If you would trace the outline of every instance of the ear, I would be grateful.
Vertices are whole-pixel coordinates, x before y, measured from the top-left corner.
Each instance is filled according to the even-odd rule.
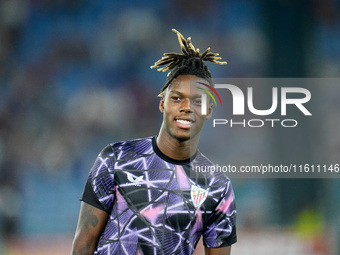
[[[210,105],[207,111],[206,120],[210,119],[212,115],[213,111],[213,104],[210,104]]]
[[[164,96],[163,96],[160,101],[159,106],[160,113],[161,111],[163,114],[164,108]]]

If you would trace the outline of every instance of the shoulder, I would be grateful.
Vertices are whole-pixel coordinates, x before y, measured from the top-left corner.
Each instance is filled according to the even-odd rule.
[[[132,150],[136,152],[147,150],[151,147],[152,147],[152,137],[149,137],[145,138],[140,138],[131,140],[115,142],[116,143],[111,143],[110,146],[113,150],[119,149],[120,150]]]
[[[196,156],[192,163],[193,170],[199,175],[204,176],[204,177],[209,179],[210,181],[210,185],[215,186],[219,186],[228,187],[231,183],[231,182],[225,170],[225,167],[219,165],[214,163],[207,157],[199,151],[198,151]]]
[[[133,155],[142,155],[146,154],[151,153],[153,152],[152,141],[152,137],[149,137],[145,138],[140,138],[131,140],[121,141],[116,142],[108,144],[107,146],[103,148],[99,155],[101,157],[111,157],[116,158],[114,159],[121,158],[120,159],[128,156],[130,157]]]
[[[214,165],[214,163],[207,157],[198,150],[195,158],[193,162],[194,164],[199,166],[200,165],[205,166]]]
[[[124,147],[125,148],[129,148],[144,145],[153,143],[152,142],[152,137],[149,137],[145,138],[139,138],[130,140],[122,141],[115,142],[110,144],[111,147],[116,148],[120,148]]]
[[[148,153],[152,154],[152,137],[147,138],[141,138],[132,140],[115,142],[116,143],[111,143],[104,147],[99,154],[91,170],[90,178],[94,178],[94,177],[103,175],[108,172],[108,173],[112,174],[114,173],[117,162],[128,162],[129,160],[133,160],[142,156],[144,156]]]

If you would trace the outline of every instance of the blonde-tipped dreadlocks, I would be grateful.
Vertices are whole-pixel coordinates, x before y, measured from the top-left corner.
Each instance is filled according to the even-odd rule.
[[[181,48],[183,54],[173,53],[164,53],[162,58],[155,63],[151,68],[159,68],[156,70],[165,72],[170,70],[167,76],[167,80],[165,84],[161,90],[161,95],[174,79],[180,75],[194,75],[198,77],[206,79],[212,84],[212,80],[211,74],[206,65],[203,61],[210,61],[210,62],[222,65],[227,64],[224,60],[223,62],[219,61],[221,58],[218,53],[214,53],[210,51],[210,48],[208,48],[201,54],[198,48],[196,50],[193,45],[189,36],[187,40],[185,40],[181,33],[174,29],[171,30],[178,34],[177,35]]]

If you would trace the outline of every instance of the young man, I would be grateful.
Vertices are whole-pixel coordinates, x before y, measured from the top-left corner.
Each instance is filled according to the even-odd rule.
[[[145,255],[193,254],[199,238],[203,235],[203,242],[208,255],[230,254],[231,245],[236,242],[236,229],[235,225],[236,215],[233,190],[229,179],[222,174],[196,173],[197,166],[214,166],[197,148],[201,130],[205,121],[212,115],[212,103],[207,106],[208,110],[206,115],[201,115],[201,95],[212,84],[211,75],[203,61],[209,61],[220,64],[218,54],[212,53],[209,48],[201,55],[192,45],[189,37],[186,41],[181,34],[174,30],[177,33],[183,54],[168,53],[152,67],[166,66],[158,69],[164,71],[171,70],[161,93],[160,110],[163,114],[163,121],[158,136],[110,144],[100,153],[91,171],[83,193],[78,224],[72,250],[72,255],[99,254],[136,254]]]

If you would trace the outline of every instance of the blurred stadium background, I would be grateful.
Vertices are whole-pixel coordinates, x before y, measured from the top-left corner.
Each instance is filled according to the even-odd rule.
[[[162,118],[158,111],[158,92],[165,80],[165,75],[149,68],[165,51],[179,51],[179,46],[171,28],[176,28],[186,37],[191,36],[195,46],[203,50],[208,46],[228,61],[228,66],[210,66],[214,77],[340,77],[340,0],[232,0],[102,1],[78,0],[1,0],[0,5],[0,254],[9,255],[69,254],[76,225],[80,203],[79,199],[89,170],[98,152],[109,142],[157,134]],[[233,248],[233,254],[339,255],[340,231],[340,179],[240,179],[233,180],[239,214],[239,241]],[[331,91],[322,91],[324,102],[329,105],[324,122],[316,129],[325,150],[318,149],[318,144],[310,144],[307,149],[302,147],[310,132],[303,133],[297,139],[302,153],[295,156],[307,161],[317,153],[320,158],[340,162],[339,110],[340,106],[340,86]],[[264,145],[260,140],[255,140],[251,148],[261,148],[261,152],[278,158],[290,150],[286,138],[274,133],[275,145]],[[241,134],[234,152],[247,145],[247,135]],[[203,141],[201,147],[210,146]]]

